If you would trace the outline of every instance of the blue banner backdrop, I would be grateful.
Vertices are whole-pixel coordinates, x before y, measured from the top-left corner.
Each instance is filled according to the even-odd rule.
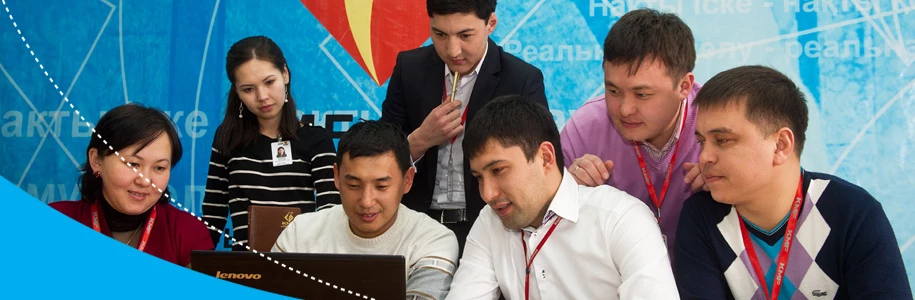
[[[292,90],[302,114],[313,116],[315,123],[342,133],[355,118],[378,119],[393,60],[391,49],[429,44],[428,35],[388,29],[395,23],[428,27],[425,12],[399,8],[424,6],[424,0],[366,0],[363,7],[343,9],[344,1],[283,0],[279,1],[105,1],[3,0],[5,10],[0,13],[0,158],[0,175],[44,203],[79,197],[76,185],[91,129],[79,117],[93,123],[109,108],[132,101],[164,109],[177,126],[187,153],[172,173],[170,187],[177,201],[199,212],[205,187],[207,167],[213,135],[224,114],[224,104],[229,85],[224,70],[225,52],[233,42],[251,35],[269,35],[283,48],[293,75]],[[602,93],[601,44],[609,28],[625,12],[643,6],[679,14],[693,28],[698,54],[696,78],[701,83],[720,71],[740,65],[759,64],[775,67],[795,80],[808,96],[812,116],[803,164],[809,170],[836,174],[866,189],[882,202],[896,233],[911,279],[915,266],[915,251],[907,251],[915,240],[915,210],[909,201],[915,181],[915,162],[908,150],[915,150],[915,18],[915,0],[708,0],[501,0],[496,13],[500,23],[491,37],[508,51],[540,68],[545,76],[546,92],[556,123],[561,127],[582,102]],[[341,28],[340,13],[350,15],[350,28]],[[338,34],[349,29],[362,35],[346,38]],[[63,95],[76,107],[63,104]],[[366,51],[366,42],[376,49]]]

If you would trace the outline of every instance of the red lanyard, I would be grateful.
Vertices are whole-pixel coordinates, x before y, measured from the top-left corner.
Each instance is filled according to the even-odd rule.
[[[632,143],[641,169],[642,175],[649,193],[649,195],[657,210],[657,214],[656,216],[659,224],[661,220],[661,206],[667,193],[678,153],[680,138],[678,137],[675,143],[674,151],[668,166],[668,168],[662,188],[660,198],[656,193],[648,172],[645,161],[641,153],[640,148],[637,142]],[[688,104],[687,102],[683,115],[681,125],[681,133],[685,126],[688,110]]]
[[[447,84],[443,83],[444,86],[443,91],[442,102],[448,101],[447,88]],[[464,125],[466,121],[467,113],[467,109],[465,108],[463,112],[461,117],[461,121],[460,125]],[[450,143],[453,145],[456,140],[457,136],[456,136],[451,139]],[[460,84],[460,82],[457,83]]]
[[[778,256],[777,266],[772,289],[771,296],[768,291],[764,274],[761,268],[748,232],[743,220],[738,211],[738,216],[743,242],[759,282],[767,299],[777,299],[782,285],[784,274],[787,268],[788,259],[797,223],[799,217],[801,204],[803,203],[803,193],[802,189],[803,181],[803,176],[801,176],[792,209],[789,216],[782,246]]]
[[[521,239],[524,252],[524,256],[527,261],[525,271],[525,300],[529,300],[529,292],[530,270],[533,261],[549,237],[550,237],[554,230],[560,222],[562,218],[558,216],[554,222],[538,245],[532,253],[530,259],[526,259],[527,257],[527,251],[526,242],[524,238],[524,233],[525,232],[521,231]]]
[[[157,212],[156,208],[154,206],[147,220],[143,235],[140,241],[137,250],[143,251],[147,245],[148,239],[154,224],[156,218]],[[97,202],[91,205],[92,225],[94,230],[101,233],[99,218],[99,214]]]

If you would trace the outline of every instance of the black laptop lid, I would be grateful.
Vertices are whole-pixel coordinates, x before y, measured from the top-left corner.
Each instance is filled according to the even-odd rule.
[[[232,282],[274,293],[302,299],[405,299],[405,260],[403,256],[381,255],[327,254],[295,253],[264,253],[270,260],[252,252],[195,251],[191,252],[191,266],[193,270]],[[289,267],[301,272],[290,271]]]

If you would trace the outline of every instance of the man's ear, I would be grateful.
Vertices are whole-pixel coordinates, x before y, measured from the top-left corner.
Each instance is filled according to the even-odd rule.
[[[684,100],[688,97],[692,90],[694,83],[695,78],[693,72],[687,72],[684,76],[680,78],[677,87],[680,100]]]
[[[411,189],[413,184],[413,182],[415,175],[416,170],[414,167],[410,167],[404,175],[404,194],[408,193]]]
[[[339,192],[340,189],[340,181],[339,168],[337,163],[334,163],[333,166],[334,181],[335,187]]]
[[[545,173],[547,173],[554,168],[560,168],[563,166],[557,166],[557,161],[556,150],[554,146],[551,142],[545,141],[539,145],[538,150],[538,154],[541,158]]]
[[[773,161],[774,166],[783,164],[792,157],[796,156],[795,149],[796,146],[794,133],[788,127],[782,127],[772,135],[775,139],[775,151]]]
[[[498,20],[494,11],[489,17],[486,22],[486,25],[487,35],[491,34],[495,29],[498,23]]]

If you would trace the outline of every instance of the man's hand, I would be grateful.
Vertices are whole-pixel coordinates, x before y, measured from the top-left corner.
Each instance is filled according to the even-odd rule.
[[[570,166],[569,171],[578,184],[593,187],[603,184],[611,177],[614,166],[613,162],[609,160],[602,162],[599,157],[591,154],[585,154],[585,155],[574,160]]]
[[[411,154],[415,157],[420,157],[428,148],[445,143],[463,132],[464,126],[461,122],[461,101],[456,100],[444,102],[434,109],[431,112],[424,120],[420,127],[413,131],[408,138],[411,146]]]
[[[705,177],[701,175],[700,169],[696,163],[684,163],[683,167],[687,172],[684,179],[685,183],[690,184],[692,192],[696,192],[701,189],[705,191],[709,191],[708,186],[705,181]]]

